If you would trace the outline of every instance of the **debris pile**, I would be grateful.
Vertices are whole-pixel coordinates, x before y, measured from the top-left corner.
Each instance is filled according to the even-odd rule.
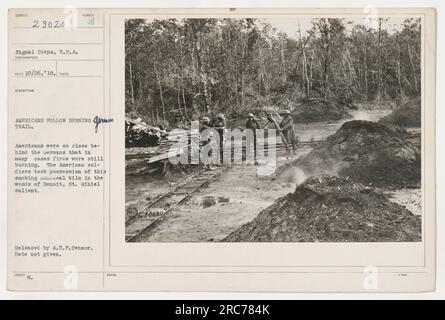
[[[413,99],[409,100],[397,108],[391,113],[380,120],[380,122],[393,128],[397,129],[401,128],[414,127],[421,127],[421,98],[420,97]]]
[[[155,146],[161,142],[161,138],[166,134],[166,132],[156,127],[152,127],[148,125],[139,118],[135,120],[130,119],[126,117],[125,124],[126,124],[125,145],[126,148],[144,147]]]
[[[421,177],[421,156],[418,148],[394,131],[382,124],[368,121],[355,120],[347,122],[333,135],[328,138],[307,155],[279,170],[278,176],[295,167],[301,169],[307,177],[323,174],[331,174],[342,177],[351,177],[354,181],[381,187],[388,187],[395,188],[419,186]]]
[[[344,104],[338,102],[312,98],[313,99],[305,99],[300,101],[296,106],[292,112],[292,116],[295,123],[305,123],[325,121],[334,121],[344,119],[349,119],[353,116],[349,113],[351,109],[355,109],[355,107]]]
[[[376,192],[372,188],[353,182],[349,179],[330,176],[321,176],[308,179],[296,188],[295,192],[281,198],[272,205],[264,210],[252,221],[242,226],[222,241],[229,242],[387,242],[421,241],[421,217],[413,214],[402,206],[390,201],[381,193]]]

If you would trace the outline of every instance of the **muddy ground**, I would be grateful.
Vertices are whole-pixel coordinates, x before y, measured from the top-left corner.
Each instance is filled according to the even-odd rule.
[[[384,195],[390,200],[398,204],[407,209],[411,212],[416,215],[422,215],[422,189],[412,188],[414,189],[408,189],[392,190],[390,191],[386,190],[382,190]]]
[[[327,175],[310,178],[298,186],[294,192],[278,199],[275,203],[264,210],[250,222],[244,225],[223,240],[229,242],[404,242],[421,241],[421,217],[415,215],[406,208],[390,200],[383,194],[368,186],[351,181],[351,179]]]
[[[258,176],[256,166],[249,165],[237,165],[231,167],[215,181],[195,194],[186,204],[173,212],[158,226],[142,239],[143,242],[193,242],[220,241],[245,224],[253,220],[261,211],[274,203],[277,199],[295,191],[295,186],[303,182],[307,177],[298,168],[279,178]],[[194,168],[190,173],[182,175],[178,173],[162,178],[152,175],[131,176],[126,178],[126,204],[127,214],[131,214],[133,208],[141,208],[157,196],[166,192],[192,174],[196,174],[198,168]],[[305,125],[300,124],[296,126],[296,131],[302,141],[323,139],[334,133],[346,120],[335,122],[322,122]],[[381,190],[388,199],[403,206],[416,215],[421,215],[421,194],[420,189],[389,190]],[[379,110],[371,112],[356,111],[353,115],[355,119],[377,121],[391,110]],[[297,155],[290,158],[282,157],[278,158],[278,166],[282,166],[312,152],[312,147],[299,147]]]
[[[249,165],[237,165],[229,168],[218,178],[206,187],[202,189],[190,198],[187,203],[171,213],[167,219],[143,238],[142,242],[192,242],[219,241],[223,239],[242,225],[252,220],[260,211],[274,203],[277,198],[281,197],[294,190],[296,184],[304,180],[304,176],[293,175],[279,179],[271,177],[258,176],[257,166]],[[141,207],[156,196],[165,192],[170,188],[184,179],[184,177],[176,175],[168,177],[161,184],[159,181],[145,182],[143,188],[141,185],[144,178],[139,176],[137,181],[132,179],[127,188],[127,194],[131,194],[127,199],[127,212],[129,207]],[[294,158],[279,157],[279,166],[295,159]],[[299,156],[309,152],[311,148],[302,148],[299,152]]]

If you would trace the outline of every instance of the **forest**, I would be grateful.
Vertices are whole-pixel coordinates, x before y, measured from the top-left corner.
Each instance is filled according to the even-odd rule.
[[[125,22],[126,115],[131,118],[140,118],[153,125],[173,126],[203,116],[222,112],[229,118],[244,117],[247,112],[261,112],[267,110],[291,109],[304,100],[317,99],[348,105],[360,104],[375,107],[391,103],[397,105],[421,94],[421,20],[416,18],[407,18],[396,28],[390,25],[390,18],[378,18],[372,26],[337,18],[317,18],[311,20],[310,28],[300,29],[296,19],[297,33],[291,36],[275,28],[265,19],[244,18],[240,19],[178,19],[158,20],[130,19]]]

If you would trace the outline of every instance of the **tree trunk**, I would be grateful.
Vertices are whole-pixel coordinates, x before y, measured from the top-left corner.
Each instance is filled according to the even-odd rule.
[[[302,57],[303,77],[303,86],[305,93],[306,98],[309,98],[310,94],[310,83],[308,75],[308,66],[306,54],[305,45],[303,44],[300,25],[299,27],[299,36],[300,48],[302,52]]]
[[[310,96],[310,83],[308,75],[307,59],[305,49],[303,49],[303,72],[305,83],[305,92],[306,98],[309,98]]]
[[[328,22],[326,21],[323,29],[324,43],[323,42],[324,48],[324,53],[323,74],[324,94],[324,98],[325,102],[327,99],[328,90],[328,86],[329,74],[328,76],[330,60],[329,62],[330,50],[330,39],[329,35]]]
[[[154,62],[153,64],[156,76],[159,89],[161,102],[162,108],[162,118],[164,122],[166,120],[165,113],[165,106],[163,96],[163,92],[161,82],[159,76],[159,74],[157,70],[156,65]]]
[[[309,71],[309,84],[308,82],[309,88],[309,92],[313,91],[312,90],[313,72],[313,64],[315,53],[314,49],[313,51],[312,49],[312,54],[310,58]]]
[[[181,77],[181,81],[182,97],[184,107],[184,111],[186,119],[188,119],[188,114],[186,101],[185,96],[183,80]]]
[[[328,68],[329,64],[328,57],[328,49],[326,49],[324,63],[324,98],[325,102],[327,100],[328,86]]]
[[[197,65],[198,72],[200,77],[202,86],[204,99],[205,103],[205,111],[208,112],[210,108],[210,104],[208,92],[208,86],[202,59],[202,55],[201,48],[199,41],[198,34],[199,30],[197,30],[195,25],[193,25],[193,31],[194,49],[196,57]]]
[[[417,94],[419,90],[418,86],[417,75],[415,68],[414,61],[413,63],[412,51],[411,47],[408,43],[408,51],[411,67],[414,83],[415,89]]]
[[[270,87],[268,79],[266,73],[265,63],[263,54],[263,50],[261,48],[259,49],[260,63],[261,77],[267,100],[270,101]]]
[[[184,54],[183,43],[181,40],[180,45],[180,54],[181,58],[180,67],[180,79],[181,83],[180,83],[182,95],[182,97],[184,108],[184,113],[186,120],[188,119],[187,110],[187,106],[185,97],[184,86]]]
[[[400,101],[404,102],[404,95],[402,87],[401,74],[401,52],[400,45],[398,37],[397,38],[397,51],[398,55],[396,63],[397,77],[398,83],[399,95]]]
[[[134,88],[133,79],[132,64],[130,59],[129,64],[129,68],[130,82],[131,98],[131,99],[133,106],[135,102],[134,93]]]
[[[381,34],[382,18],[379,18],[378,37],[378,74],[377,78],[378,84],[378,93],[377,100],[378,104],[380,104],[382,92],[382,65],[381,46]]]
[[[181,108],[181,104],[180,91],[180,87],[178,87],[177,91],[177,95],[178,109],[181,116],[183,115],[183,112]]]
[[[367,56],[367,51],[365,43],[363,42],[364,60],[364,83],[365,97],[365,101],[368,101],[368,73]]]

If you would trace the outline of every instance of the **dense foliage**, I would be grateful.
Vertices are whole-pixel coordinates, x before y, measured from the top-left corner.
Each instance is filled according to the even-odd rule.
[[[176,19],[148,21],[140,19],[127,20],[125,25],[126,73],[126,111],[128,115],[142,118],[153,123],[172,124],[198,117],[203,114],[222,112],[235,117],[249,111],[270,110],[276,108],[291,108],[299,100],[309,98],[332,100],[343,103],[360,102],[381,104],[386,101],[404,102],[409,96],[420,96],[421,52],[420,20],[408,19],[398,28],[391,30],[388,19],[379,18],[374,27],[355,24],[344,19],[324,18],[313,19],[311,29],[298,32],[294,38],[279,32],[264,20],[248,18],[243,19]]]

